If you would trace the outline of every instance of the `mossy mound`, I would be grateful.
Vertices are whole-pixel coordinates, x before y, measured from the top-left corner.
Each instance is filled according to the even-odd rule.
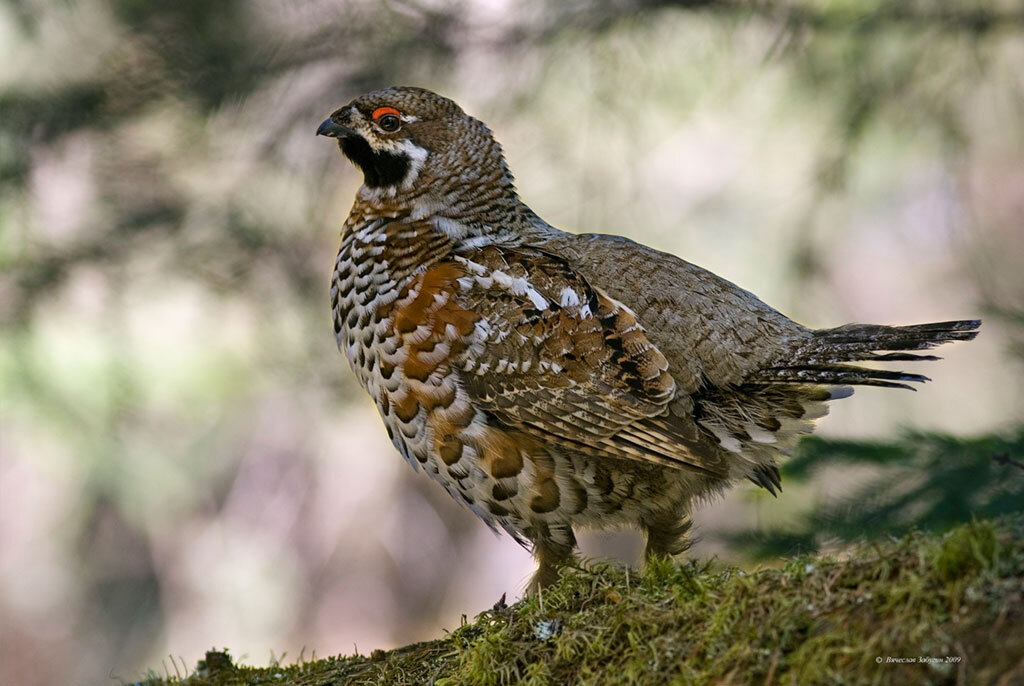
[[[365,656],[342,657],[261,669],[234,665],[224,653],[211,653],[187,679],[149,679],[144,685],[233,686],[264,684],[319,686],[330,684],[528,684],[537,686],[550,684],[853,683],[1024,683],[1024,514],[997,520],[963,525],[940,537],[917,533],[883,545],[862,546],[840,557],[804,556],[786,561],[781,567],[749,572],[711,564],[660,561],[637,575],[611,565],[593,563],[564,572],[560,582],[537,597],[506,607],[499,605],[441,639]]]

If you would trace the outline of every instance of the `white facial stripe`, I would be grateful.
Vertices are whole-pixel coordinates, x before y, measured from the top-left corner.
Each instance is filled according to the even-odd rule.
[[[401,140],[389,141],[380,148],[395,153],[403,153],[409,158],[410,162],[409,170],[400,186],[402,189],[409,189],[416,179],[428,154],[427,150],[414,144],[413,142],[407,139]]]
[[[412,141],[406,139],[382,142],[377,149],[397,154],[405,154],[409,160],[409,169],[403,181],[397,185],[373,187],[362,186],[358,192],[358,197],[367,200],[372,201],[388,197],[395,197],[398,189],[408,190],[416,180],[428,154],[427,150],[416,145]]]

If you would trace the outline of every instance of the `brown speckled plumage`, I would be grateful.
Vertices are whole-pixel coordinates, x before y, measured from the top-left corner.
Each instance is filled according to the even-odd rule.
[[[648,533],[648,554],[675,554],[684,548],[690,504],[746,478],[774,493],[780,486],[777,462],[826,410],[826,401],[850,395],[850,385],[902,386],[927,379],[919,375],[879,370],[853,363],[934,358],[909,352],[975,336],[979,321],[964,321],[901,327],[855,325],[813,331],[783,316],[750,293],[692,264],[617,236],[566,233],[548,225],[519,200],[499,146],[486,126],[440,95],[416,88],[391,88],[364,95],[334,113],[317,132],[334,138],[365,175],[343,233],[331,289],[335,336],[358,377],[375,402],[394,445],[409,463],[424,470],[492,527],[500,527],[533,549],[540,566],[530,588],[548,584],[575,546],[573,527],[637,526]]]

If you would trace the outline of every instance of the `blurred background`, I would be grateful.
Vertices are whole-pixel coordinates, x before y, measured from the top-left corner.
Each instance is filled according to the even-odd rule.
[[[96,684],[191,668],[206,649],[225,647],[252,664],[383,648],[432,637],[521,588],[533,567],[529,555],[508,538],[499,539],[394,454],[375,412],[334,346],[327,291],[340,228],[361,178],[331,142],[312,135],[325,115],[362,92],[389,85],[420,85],[450,96],[489,124],[503,143],[523,198],[550,223],[568,230],[622,234],[684,257],[742,285],[787,314],[813,327],[860,321],[897,324],[980,316],[986,321],[978,340],[941,349],[944,360],[922,370],[935,380],[915,394],[866,389],[838,404],[790,464],[779,500],[746,485],[697,513],[698,554],[746,564],[799,550],[838,549],[850,542],[1017,509],[1024,500],[1024,472],[1010,463],[1024,448],[1024,9],[1010,0],[730,0],[480,1],[205,0],[4,0],[0,13],[0,684]],[[608,534],[583,539],[590,555],[637,556],[638,538]]]

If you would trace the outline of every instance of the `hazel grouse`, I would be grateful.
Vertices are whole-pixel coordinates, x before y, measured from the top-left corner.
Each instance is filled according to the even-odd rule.
[[[908,388],[926,376],[861,366],[863,362],[932,360],[932,356],[910,352],[976,336],[979,320],[897,326],[851,324],[817,331],[792,321],[746,291],[704,269],[619,236],[566,233],[547,224],[519,199],[501,148],[489,129],[451,100],[420,88],[396,87],[365,94],[333,113],[316,132],[337,139],[343,153],[363,171],[364,179],[344,227],[330,292],[335,334],[362,386],[372,396],[396,449],[493,528],[500,527],[531,549],[540,566],[528,588],[533,591],[551,582],[575,548],[574,527],[638,527],[647,533],[646,555],[675,555],[685,547],[690,505],[746,478],[774,493],[780,486],[778,462],[827,410],[825,402],[849,396],[854,385]]]

